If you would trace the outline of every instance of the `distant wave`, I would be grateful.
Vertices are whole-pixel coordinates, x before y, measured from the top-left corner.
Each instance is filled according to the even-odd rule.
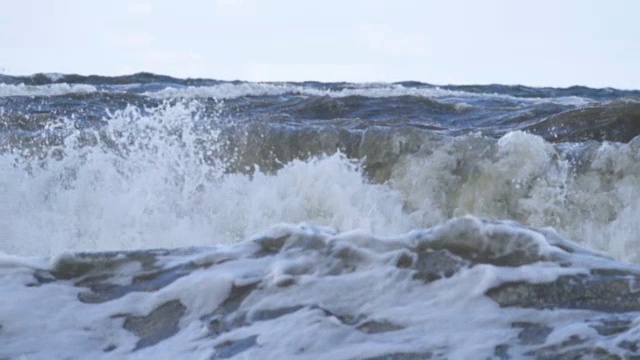
[[[95,86],[84,84],[69,84],[65,83],[44,85],[6,84],[0,83],[0,97],[19,96],[57,96],[71,94],[79,94],[96,92],[97,90]]]

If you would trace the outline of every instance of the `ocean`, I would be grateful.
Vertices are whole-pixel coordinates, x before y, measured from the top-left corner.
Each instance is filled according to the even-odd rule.
[[[640,91],[581,87],[551,88],[499,85],[438,86],[416,82],[382,83],[264,83],[175,78],[147,73],[116,77],[45,74],[0,77],[0,359],[394,359],[620,359],[640,356]]]

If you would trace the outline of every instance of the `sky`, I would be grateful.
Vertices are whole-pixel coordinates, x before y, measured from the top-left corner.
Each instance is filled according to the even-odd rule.
[[[0,3],[0,74],[26,75],[40,72],[121,75],[144,71],[180,77],[203,77],[227,80],[388,82],[410,80],[439,84],[488,84],[493,83],[564,87],[576,85],[640,90],[640,1],[632,0],[338,0],[120,0],[98,1],[76,0],[7,0]]]

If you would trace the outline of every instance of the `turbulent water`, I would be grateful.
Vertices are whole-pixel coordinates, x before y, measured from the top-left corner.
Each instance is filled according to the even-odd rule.
[[[496,85],[478,86],[436,86],[414,82],[387,84],[226,82],[203,79],[178,79],[145,73],[122,77],[43,74],[26,77],[0,76],[0,255],[1,286],[7,306],[0,306],[0,358],[267,358],[390,359],[564,357],[622,358],[640,355],[640,267],[640,219],[640,91],[575,87],[562,89]]]

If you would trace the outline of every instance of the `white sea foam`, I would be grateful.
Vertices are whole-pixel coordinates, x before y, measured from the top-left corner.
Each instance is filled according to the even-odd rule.
[[[506,99],[517,102],[528,103],[555,103],[566,105],[582,106],[593,102],[588,99],[574,96],[553,98],[524,98],[501,94],[477,93],[446,89],[438,87],[406,87],[400,84],[364,84],[339,90],[324,89],[285,83],[242,83],[236,84],[224,83],[219,85],[209,86],[189,86],[180,88],[170,87],[161,90],[144,93],[148,96],[162,99],[173,98],[214,98],[222,100],[247,96],[276,96],[288,94],[312,96],[327,96],[337,98],[356,96],[364,96],[374,98],[396,97],[403,96],[414,96],[430,98],[445,98],[464,99],[473,98],[496,99]],[[458,105],[457,110],[463,110],[465,105]]]
[[[438,87],[406,87],[400,84],[359,84],[339,90],[324,89],[285,83],[250,83],[223,83],[211,86],[205,86],[167,87],[161,90],[145,92],[144,95],[154,98],[164,99],[179,98],[213,98],[221,100],[250,96],[276,96],[288,94],[307,96],[327,96],[337,98],[356,96],[363,96],[375,98],[406,96],[414,96],[430,98],[451,98],[455,101],[457,110],[465,110],[469,107],[463,102],[456,100],[473,98],[494,99],[505,99],[522,103],[555,103],[563,105],[583,106],[593,103],[590,99],[574,96],[551,98],[536,98],[516,97],[504,94],[478,93],[446,89]],[[57,96],[78,93],[91,93],[99,90],[94,86],[86,84],[77,84],[57,83],[45,85],[0,84],[0,97],[7,96]],[[119,92],[138,87],[139,84],[108,85],[100,91],[114,91]],[[54,81],[57,74],[47,74]]]
[[[65,75],[66,74],[58,73],[44,73],[46,74],[42,74],[47,77],[50,81],[55,82],[56,82],[62,79]]]
[[[95,86],[84,84],[68,84],[64,83],[45,85],[27,85],[21,84],[15,85],[0,83],[0,97],[15,96],[57,96],[78,93],[90,93],[98,91]]]
[[[428,231],[417,232],[390,239],[380,239],[363,232],[338,234],[323,228],[289,225],[269,230],[252,240],[237,246],[165,255],[151,255],[153,270],[147,269],[137,282],[148,282],[147,287],[135,288],[136,280],[114,287],[111,278],[129,274],[130,264],[141,264],[136,255],[76,255],[39,267],[40,279],[49,271],[64,271],[65,266],[77,272],[75,282],[46,277],[46,283],[40,283],[31,266],[24,267],[0,256],[0,286],[4,306],[0,307],[0,356],[12,358],[22,356],[32,359],[71,358],[119,359],[229,358],[300,359],[360,359],[398,354],[454,359],[489,358],[505,343],[511,356],[520,357],[533,350],[545,352],[543,345],[569,351],[571,339],[624,356],[628,351],[616,345],[639,329],[637,323],[629,325],[630,331],[603,336],[593,329],[604,314],[595,311],[564,309],[543,310],[502,306],[485,294],[503,283],[547,283],[564,276],[589,274],[589,263],[567,267],[558,262],[538,260],[559,255],[574,262],[573,254],[556,246],[542,233],[510,223],[485,223],[469,217],[448,222]],[[426,281],[413,277],[417,270],[397,266],[399,257],[411,253],[417,244],[436,243],[456,249],[459,239],[450,234],[465,234],[474,250],[487,251],[486,256],[517,255],[520,250],[530,251],[531,258],[519,266],[502,266],[486,263],[458,269],[454,274]],[[517,324],[544,326],[548,330],[537,343],[522,336],[522,329]],[[86,301],[91,292],[85,285],[106,281],[111,287],[95,286],[95,293],[115,291],[116,297]],[[158,287],[153,281],[181,266],[191,270],[171,282]],[[287,239],[282,248],[259,256],[260,244],[283,238]],[[173,314],[159,314],[156,310],[179,301]],[[97,264],[90,276],[84,276],[82,268],[73,264]],[[610,267],[616,265],[592,254],[583,255]],[[239,287],[249,287],[246,297],[237,291]],[[221,306],[228,298],[238,304]]]
[[[640,242],[637,238],[640,228],[636,215],[640,201],[640,189],[636,186],[640,176],[640,153],[638,149],[639,138],[628,144],[605,143],[596,146],[596,152],[583,151],[585,159],[569,160],[556,148],[537,136],[520,132],[510,132],[500,139],[495,147],[492,141],[478,136],[453,139],[426,151],[402,157],[394,167],[391,179],[392,187],[402,192],[402,196],[413,213],[422,215],[422,226],[432,226],[450,217],[471,214],[501,219],[511,219],[537,227],[552,226],[567,238],[606,252],[619,259],[636,262],[640,260]]]

